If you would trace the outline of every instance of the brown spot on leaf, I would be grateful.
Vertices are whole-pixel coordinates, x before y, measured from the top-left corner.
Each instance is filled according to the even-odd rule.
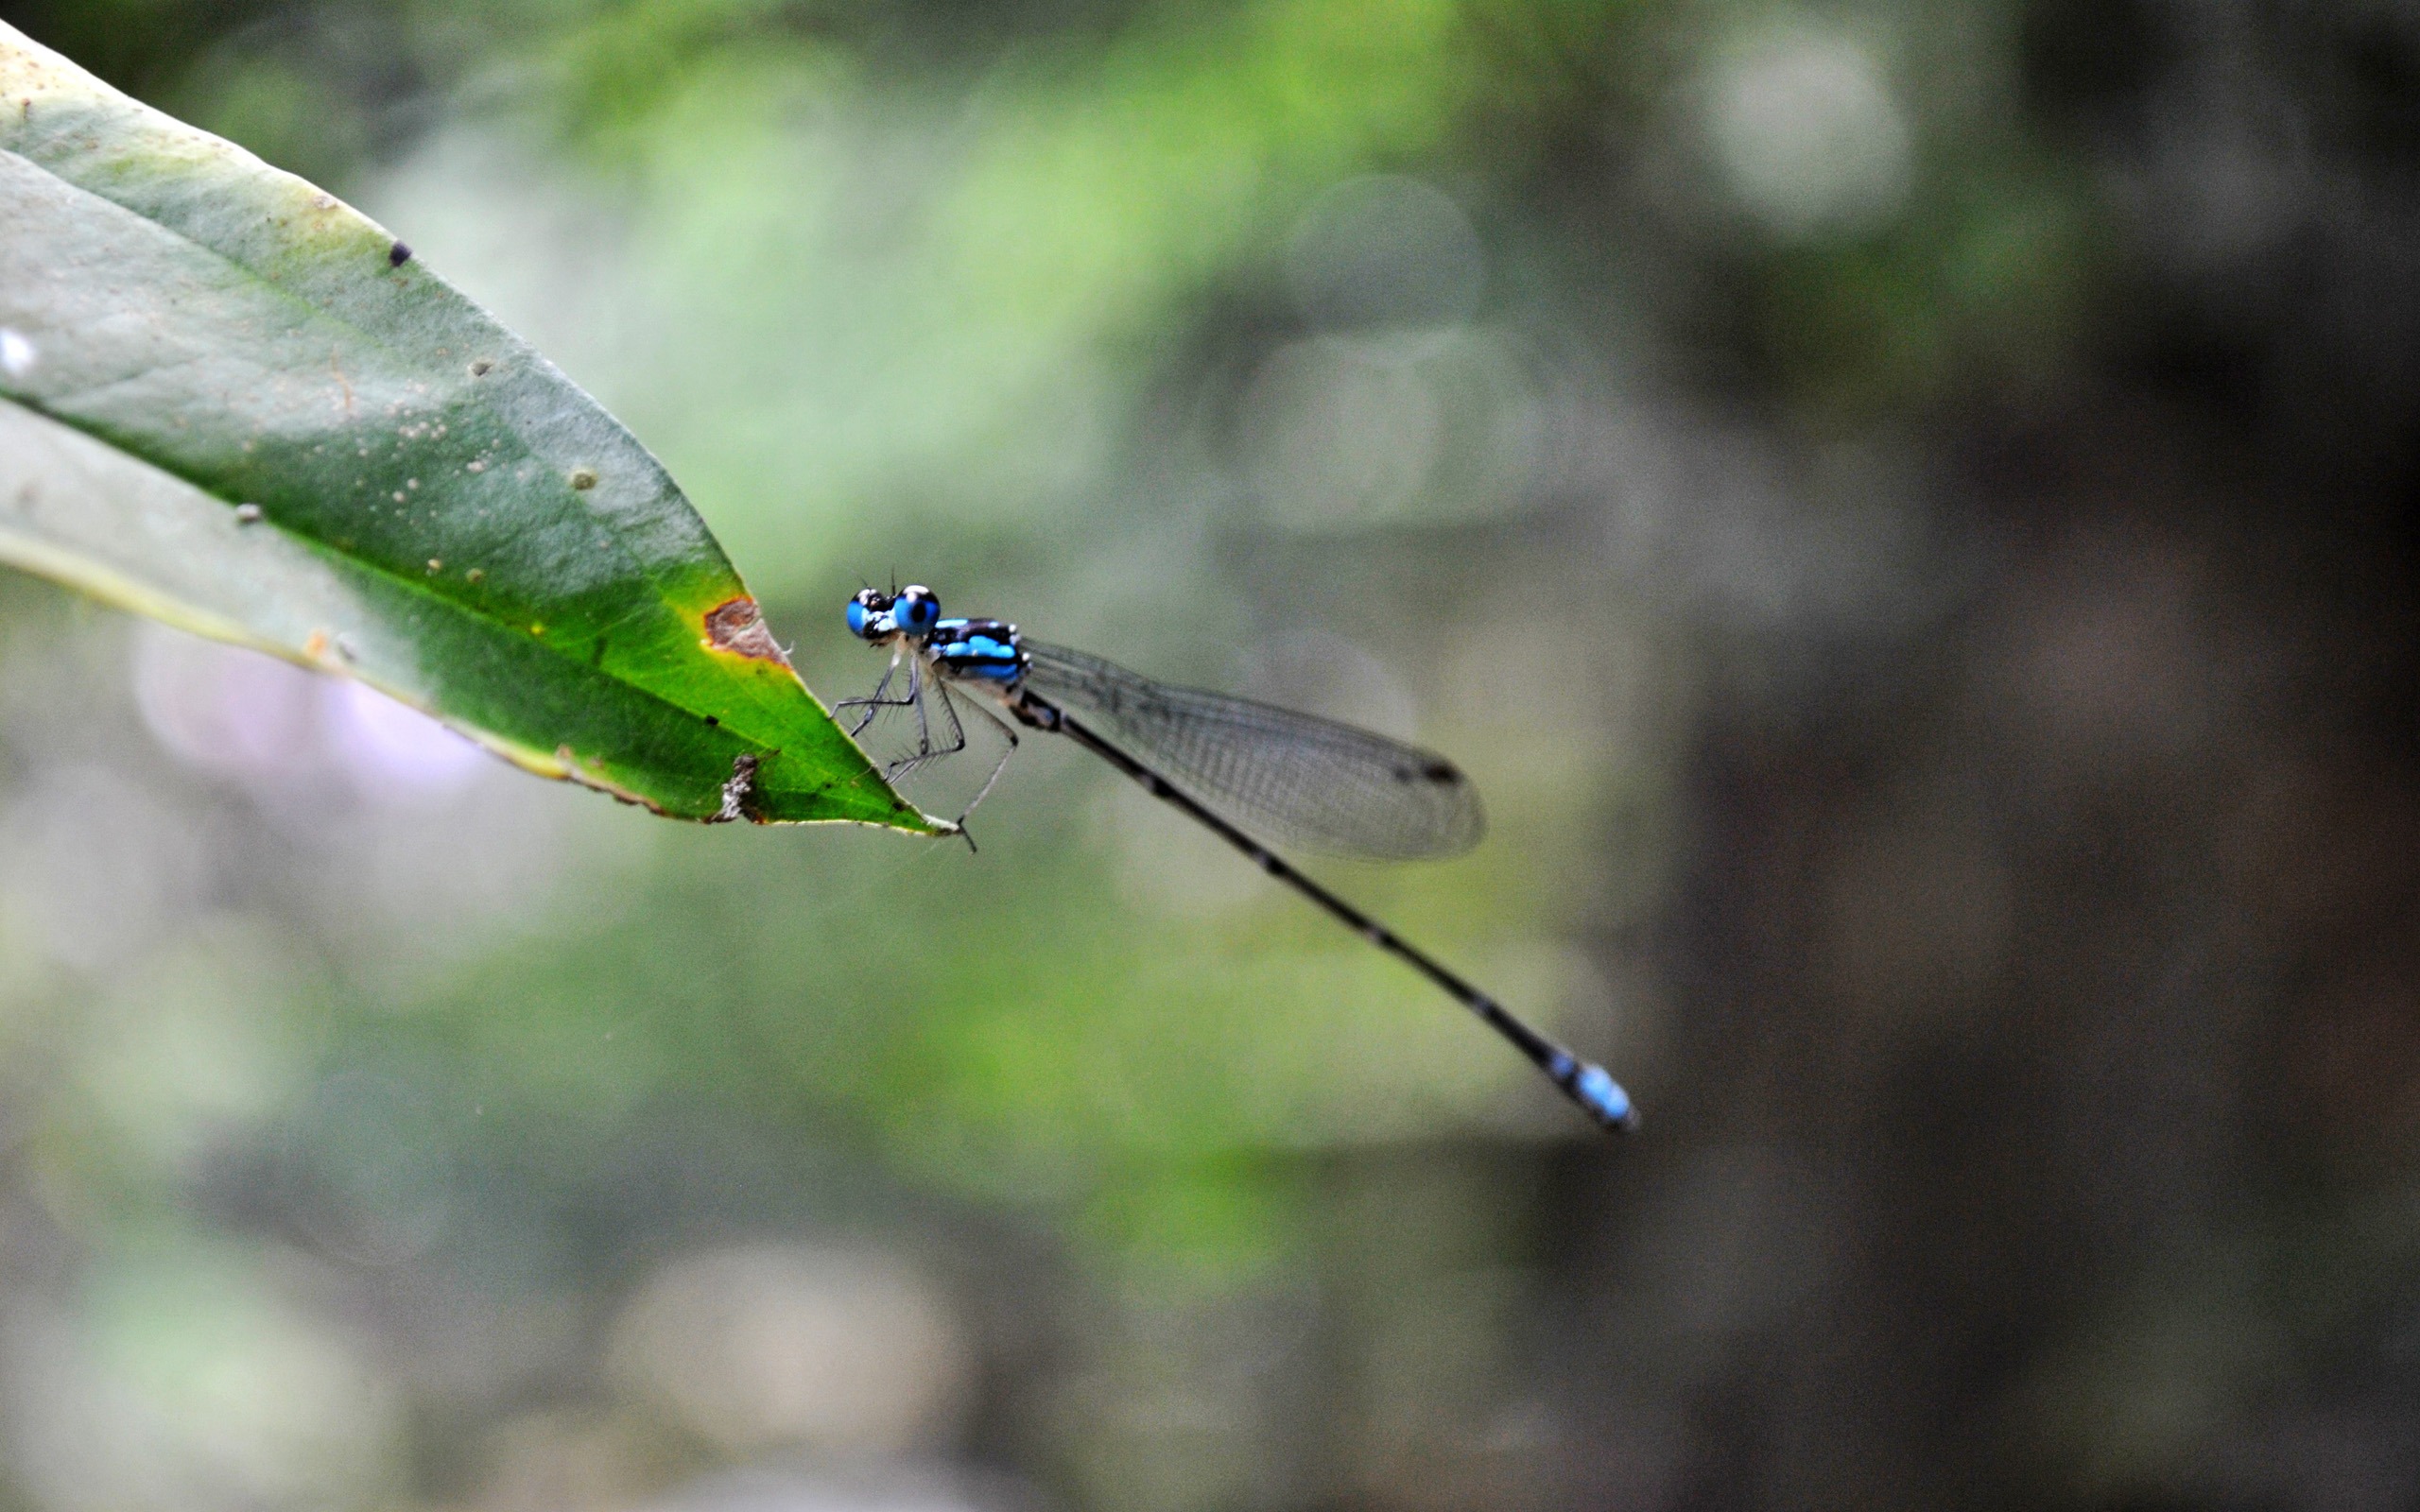
[[[756,601],[744,595],[725,601],[704,615],[705,644],[708,648],[788,666],[786,655],[764,623]]]
[[[594,470],[584,467],[573,469],[569,475],[570,486],[577,490],[584,491],[595,489],[598,481],[598,475]]]

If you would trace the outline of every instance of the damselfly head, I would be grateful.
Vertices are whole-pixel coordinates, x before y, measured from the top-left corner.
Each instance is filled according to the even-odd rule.
[[[912,635],[922,635],[931,630],[941,618],[938,596],[929,589],[921,585],[911,585],[900,591],[891,607],[891,615],[898,630]]]
[[[845,609],[846,622],[852,633],[869,641],[878,640],[895,631],[896,627],[891,612],[894,597],[868,586],[851,597]]]

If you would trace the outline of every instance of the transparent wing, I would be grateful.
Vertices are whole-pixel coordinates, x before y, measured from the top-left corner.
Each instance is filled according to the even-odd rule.
[[[1485,828],[1478,798],[1471,782],[1443,757],[1354,728],[1222,694],[1160,684],[1098,658],[1027,639],[1021,643],[1030,662],[1025,681],[1036,694],[1098,726],[1194,797],[1270,840],[1340,855],[1395,860],[1436,858],[1461,853],[1475,845]]]

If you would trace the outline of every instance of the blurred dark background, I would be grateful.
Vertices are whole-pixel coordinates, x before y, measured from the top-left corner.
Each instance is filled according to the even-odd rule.
[[[1616,1070],[1645,1108],[1637,1139],[1600,1139],[1454,1008],[1093,765],[1032,743],[979,816],[980,855],[867,832],[686,830],[466,757],[374,698],[115,617],[26,578],[0,588],[0,1505],[37,1508],[1408,1509],[1564,1507],[2400,1508],[2420,1504],[2420,730],[2412,664],[2420,366],[2420,11],[2366,0],[1768,5],[1683,0],[0,0],[0,16],[132,93],[353,198],[602,397],[681,477],[828,700],[873,680],[837,610],[861,578],[901,577],[1165,677],[1257,692],[1425,740],[1463,759],[1491,799],[1491,842],[1449,867],[1322,872]]]

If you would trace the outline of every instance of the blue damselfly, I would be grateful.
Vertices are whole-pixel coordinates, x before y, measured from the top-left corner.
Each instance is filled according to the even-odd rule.
[[[835,710],[862,710],[850,733],[858,734],[887,708],[915,720],[916,748],[886,769],[892,780],[966,747],[959,702],[997,726],[1008,744],[966,811],[987,796],[1018,743],[1017,726],[1066,735],[1215,833],[1355,932],[1420,972],[1511,1042],[1590,1116],[1608,1128],[1628,1131],[1636,1122],[1631,1099],[1608,1073],[1538,1033],[1485,993],[1270,850],[1253,835],[1332,854],[1390,861],[1450,856],[1475,846],[1484,826],[1476,792],[1462,773],[1442,756],[1351,727],[1215,692],[1164,685],[1098,658],[1029,639],[1004,620],[942,618],[937,595],[923,586],[887,593],[869,588],[851,598],[845,614],[852,632],[894,655],[871,696],[841,701]]]

